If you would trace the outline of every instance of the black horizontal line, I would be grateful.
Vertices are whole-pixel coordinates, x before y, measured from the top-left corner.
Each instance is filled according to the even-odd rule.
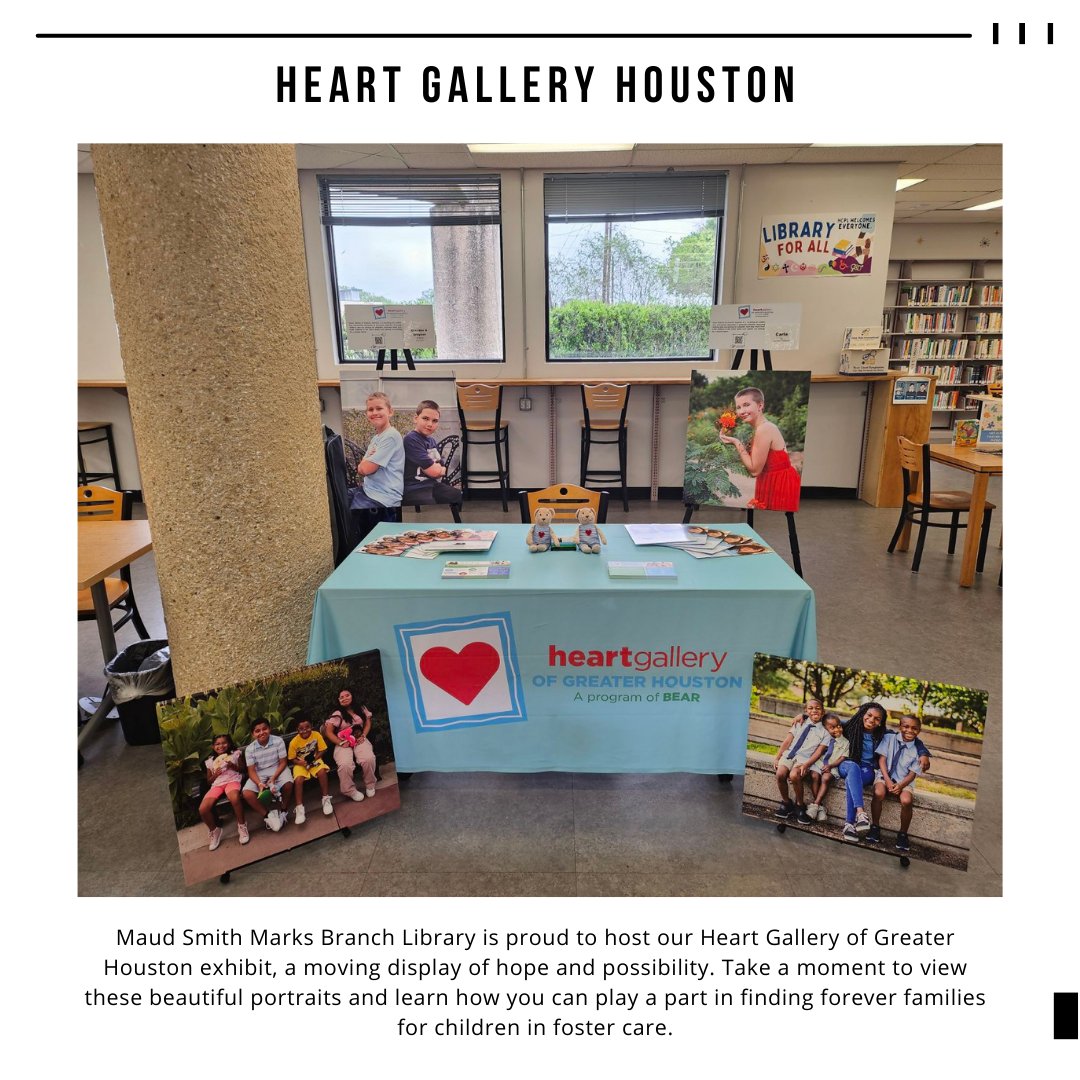
[[[773,39],[971,39],[972,33],[909,32],[889,33],[828,32],[752,33],[447,33],[126,33],[76,33],[54,32],[35,34],[38,39],[226,39],[230,40],[301,39],[411,40],[446,39],[462,40],[479,39],[545,39],[580,40],[635,39],[646,40]]]

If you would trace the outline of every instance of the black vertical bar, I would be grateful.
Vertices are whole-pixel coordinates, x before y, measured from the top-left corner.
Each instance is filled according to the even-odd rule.
[[[1054,23],[1047,23],[1047,43],[1050,45],[1054,44],[1054,38],[1053,33]]]
[[[376,371],[382,371],[384,368],[386,356],[386,349],[379,349],[377,355]]]
[[[764,366],[764,370],[772,370],[771,354],[770,350],[763,350]]]
[[[999,44],[999,25],[996,21],[992,25],[992,43],[995,45]]]
[[[736,370],[739,369],[744,353],[744,349],[738,348],[735,353],[732,364],[732,370]]]
[[[1022,22],[1019,25],[1019,44],[1026,44],[1026,24]]]
[[[416,369],[413,357],[411,351],[408,347],[403,350],[407,366],[409,370],[415,371]]]
[[[1078,1036],[1078,993],[1054,992],[1054,1039],[1067,1039],[1076,1040]]]

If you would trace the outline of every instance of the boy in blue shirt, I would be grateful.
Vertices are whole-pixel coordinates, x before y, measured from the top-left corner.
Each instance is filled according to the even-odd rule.
[[[887,794],[895,795],[900,801],[900,829],[896,835],[895,848],[903,853],[910,850],[908,832],[913,812],[913,791],[915,778],[925,772],[919,758],[928,753],[919,738],[922,723],[913,715],[903,715],[900,720],[900,730],[887,732],[876,749],[877,767],[871,808],[872,824],[867,837],[868,842],[880,842],[880,829],[879,824],[882,807]]]
[[[350,491],[350,504],[362,540],[378,521],[394,519],[386,512],[400,506],[403,489],[405,457],[402,436],[391,424],[393,410],[388,395],[380,391],[370,394],[366,402],[366,415],[375,432],[367,451],[357,467],[360,485]]]
[[[437,402],[425,399],[416,406],[414,430],[404,437],[405,470],[403,502],[412,505],[449,504],[455,522],[460,522],[461,490],[442,481],[447,471],[441,460],[434,435],[442,418]]]

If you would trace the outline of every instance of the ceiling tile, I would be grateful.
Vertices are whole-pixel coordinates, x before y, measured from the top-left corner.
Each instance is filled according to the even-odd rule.
[[[477,166],[477,162],[472,155],[465,151],[454,153],[429,153],[415,152],[403,153],[404,162],[410,169],[471,169]]]
[[[972,165],[989,164],[1002,165],[1002,144],[977,144],[963,149],[954,154],[940,159],[940,164],[968,164]]]
[[[685,166],[699,165],[703,166],[783,163],[789,161],[794,151],[790,148],[757,146],[738,148],[721,147],[690,149],[674,149],[660,150],[636,149],[633,155],[633,164],[640,166],[662,166],[666,165]]]
[[[1000,178],[1002,174],[1001,166],[989,164],[936,164],[926,166],[922,173],[928,178],[969,179]]]

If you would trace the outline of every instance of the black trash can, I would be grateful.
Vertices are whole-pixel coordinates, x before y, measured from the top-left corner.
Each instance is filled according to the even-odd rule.
[[[158,703],[175,697],[169,646],[166,640],[140,640],[120,652],[104,669],[126,742],[130,745],[147,745],[160,742],[156,708]]]

